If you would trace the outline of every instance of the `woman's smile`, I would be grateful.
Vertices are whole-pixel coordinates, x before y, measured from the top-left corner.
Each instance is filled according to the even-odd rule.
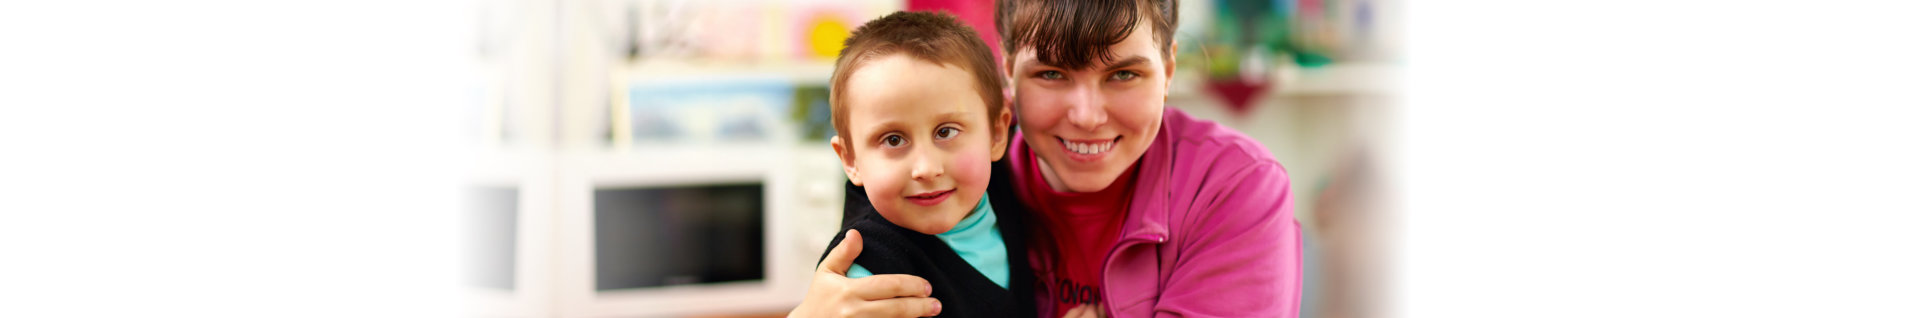
[[[1116,137],[1108,139],[1068,139],[1056,137],[1065,151],[1069,154],[1069,158],[1075,161],[1089,162],[1098,160],[1105,157],[1113,148],[1117,144],[1121,137]]]

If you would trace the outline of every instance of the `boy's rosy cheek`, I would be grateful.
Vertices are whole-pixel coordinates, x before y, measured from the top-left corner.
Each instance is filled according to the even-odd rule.
[[[976,187],[984,187],[985,181],[989,178],[991,166],[987,151],[975,151],[955,158],[955,163],[954,168],[957,181],[963,182]]]
[[[901,186],[900,177],[896,172],[891,170],[886,165],[871,164],[862,167],[863,187],[872,201],[878,205],[891,204],[896,196]]]

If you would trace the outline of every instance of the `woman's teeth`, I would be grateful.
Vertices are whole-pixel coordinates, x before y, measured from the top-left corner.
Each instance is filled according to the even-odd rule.
[[[1086,155],[1099,154],[1111,150],[1114,144],[1111,140],[1106,142],[1096,143],[1082,143],[1062,140],[1070,151],[1080,154],[1088,154]]]

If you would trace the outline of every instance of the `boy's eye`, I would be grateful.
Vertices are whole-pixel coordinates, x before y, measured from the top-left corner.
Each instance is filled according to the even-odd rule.
[[[1041,78],[1051,80],[1056,80],[1064,78],[1064,74],[1058,71],[1043,71],[1037,75]]]
[[[1133,79],[1139,77],[1139,74],[1132,71],[1119,71],[1110,76],[1111,79],[1118,81],[1124,81]]]
[[[956,128],[952,127],[942,127],[936,130],[935,135],[937,139],[948,139],[952,138],[960,132],[960,130]]]
[[[899,135],[887,135],[881,139],[884,146],[891,147],[898,147],[902,145],[906,142],[905,138]]]

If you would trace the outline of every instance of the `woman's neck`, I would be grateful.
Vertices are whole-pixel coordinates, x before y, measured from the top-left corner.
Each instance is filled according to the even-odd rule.
[[[1077,191],[1068,187],[1060,175],[1053,170],[1044,158],[1040,158],[1037,154],[1034,157],[1040,172],[1041,177],[1050,188],[1055,192],[1068,193],[1087,193],[1104,191],[1118,184],[1125,182],[1125,178],[1138,168],[1138,162],[1128,168],[1128,171],[1124,172],[1113,180],[1109,180],[1106,185],[1100,188],[1089,191]]]
[[[1067,187],[1058,175],[1054,171],[1044,158],[1039,158],[1036,154],[1035,158],[1041,173],[1042,178],[1049,187],[1055,191],[1072,193],[1076,192]]]

